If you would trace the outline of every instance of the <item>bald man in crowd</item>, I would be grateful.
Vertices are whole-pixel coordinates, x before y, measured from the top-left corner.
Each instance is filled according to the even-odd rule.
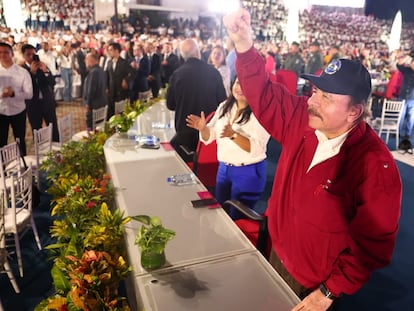
[[[200,50],[196,42],[191,39],[185,39],[180,45],[180,53],[185,63],[176,70],[172,75],[170,79],[170,84],[167,93],[167,108],[175,111],[175,124],[176,134],[171,141],[172,146],[186,162],[193,160],[181,149],[180,145],[185,147],[188,151],[195,151],[199,138],[198,131],[186,126],[186,118],[188,114],[200,115],[202,111],[207,115],[216,110],[218,104],[226,99],[226,94],[220,73],[213,66],[202,61]]]

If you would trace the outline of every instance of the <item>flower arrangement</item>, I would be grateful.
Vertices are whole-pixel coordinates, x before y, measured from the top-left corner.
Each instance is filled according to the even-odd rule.
[[[122,113],[114,115],[108,121],[110,128],[115,130],[116,132],[125,133],[130,129],[138,115],[145,111],[149,106],[153,104],[153,101],[144,101],[138,100],[134,102],[125,106],[125,110]]]

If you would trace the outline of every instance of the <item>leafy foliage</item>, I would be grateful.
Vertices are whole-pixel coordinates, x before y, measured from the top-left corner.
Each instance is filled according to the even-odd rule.
[[[135,243],[139,246],[142,252],[148,249],[154,252],[161,254],[164,250],[168,241],[174,238],[175,234],[175,231],[163,227],[160,218],[155,216],[151,217],[146,215],[139,215],[137,216],[132,216],[131,218],[142,223],[142,225],[138,231],[136,237]]]

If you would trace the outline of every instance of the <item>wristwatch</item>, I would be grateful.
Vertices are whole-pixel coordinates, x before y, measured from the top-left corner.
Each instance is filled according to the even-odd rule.
[[[231,140],[235,140],[233,139],[237,138],[238,134],[237,132],[233,132],[235,133],[230,137]]]
[[[319,288],[322,293],[323,293],[325,297],[331,299],[331,300],[335,300],[339,298],[339,297],[334,295],[325,285],[325,284],[321,283],[323,284],[320,284]]]

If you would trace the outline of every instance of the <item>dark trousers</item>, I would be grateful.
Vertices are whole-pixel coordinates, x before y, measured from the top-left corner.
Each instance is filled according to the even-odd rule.
[[[53,101],[49,101],[42,99],[36,100],[38,101],[27,103],[27,113],[29,121],[33,130],[42,128],[43,120],[45,121],[46,125],[53,124],[52,137],[53,141],[58,142],[59,140],[59,134],[57,121],[56,110],[56,103]]]
[[[313,290],[306,288],[296,281],[290,274],[286,269],[278,256],[272,248],[269,260],[270,263],[283,279],[288,285],[296,294],[301,300],[302,300],[311,293]],[[338,311],[339,307],[340,299],[336,299],[326,311]]]
[[[11,125],[13,133],[15,139],[19,139],[21,151],[21,155],[26,155],[26,145],[25,141],[26,131],[26,109],[20,113],[16,115],[11,116],[1,115],[0,113],[0,148],[8,144],[9,125]]]

